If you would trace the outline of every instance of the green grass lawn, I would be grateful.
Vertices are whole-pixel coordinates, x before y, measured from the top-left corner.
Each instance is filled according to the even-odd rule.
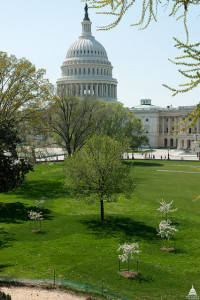
[[[132,174],[135,179],[135,190],[131,199],[120,198],[118,202],[105,203],[105,222],[100,222],[100,203],[91,204],[71,199],[67,191],[63,189],[64,175],[62,163],[37,165],[34,172],[29,173],[26,180],[20,188],[14,192],[0,195],[0,276],[10,276],[28,278],[52,278],[55,265],[57,278],[88,284],[100,286],[103,280],[106,287],[130,299],[165,299],[185,299],[193,283],[198,294],[200,295],[200,201],[193,201],[200,193],[200,174],[190,173],[196,171],[189,166],[200,166],[199,162],[149,161],[133,161],[132,166]],[[174,223],[178,230],[175,243],[176,249],[173,253],[160,250],[163,244],[156,231],[160,220],[160,214],[157,209],[162,198],[168,202],[174,199],[174,206],[179,208],[170,218]],[[138,242],[142,251],[139,257],[140,278],[132,279],[123,278],[118,271],[118,256],[117,249],[123,242]],[[29,210],[34,209],[34,202],[42,197],[46,198],[43,210],[45,216],[40,233],[30,231],[30,223],[27,216]],[[185,171],[176,173],[171,171]]]

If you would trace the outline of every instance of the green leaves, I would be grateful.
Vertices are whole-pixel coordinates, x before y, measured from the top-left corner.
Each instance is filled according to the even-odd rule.
[[[131,193],[133,189],[133,181],[129,174],[129,167],[123,163],[120,159],[123,152],[123,147],[120,143],[107,136],[98,135],[94,135],[79,152],[75,153],[73,156],[66,158],[66,172],[67,180],[66,185],[71,192],[82,196],[82,199],[95,196],[101,203],[102,206],[104,201],[115,199],[117,195],[121,193],[125,194],[127,192]]]

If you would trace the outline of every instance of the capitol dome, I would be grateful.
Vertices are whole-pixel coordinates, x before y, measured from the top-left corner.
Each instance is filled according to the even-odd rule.
[[[71,45],[67,51],[66,58],[61,67],[62,73],[62,77],[57,80],[58,89],[61,87],[65,87],[67,96],[75,95],[81,98],[88,94],[95,95],[100,98],[106,101],[117,101],[117,80],[112,77],[112,70],[113,68],[109,60],[105,49],[102,44],[95,40],[95,37],[92,36],[90,18],[89,20],[87,9],[88,11],[87,4],[85,7],[85,16],[82,22],[82,33],[78,40]]]

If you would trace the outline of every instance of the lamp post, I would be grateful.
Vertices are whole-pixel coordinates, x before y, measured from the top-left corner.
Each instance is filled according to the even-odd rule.
[[[169,147],[168,150],[168,160],[170,160],[169,153]]]

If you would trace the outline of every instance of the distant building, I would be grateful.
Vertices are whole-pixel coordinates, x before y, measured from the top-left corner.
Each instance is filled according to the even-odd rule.
[[[131,108],[130,110],[137,116],[142,120],[146,133],[149,139],[149,146],[152,148],[167,148],[190,149],[193,142],[200,140],[200,117],[197,121],[195,125],[186,129],[187,131],[173,132],[174,128],[173,125],[179,123],[184,120],[191,113],[195,110],[196,106],[180,106],[176,108],[169,106],[162,108],[158,106],[152,105],[150,99],[142,99],[140,105]],[[199,149],[192,149],[195,153],[200,151],[197,141],[194,147]],[[188,120],[186,124],[190,123]]]
[[[62,77],[57,80],[57,87],[66,90],[66,96],[75,95],[81,98],[87,95],[95,95],[99,98],[105,101],[116,102],[117,100],[117,80],[112,77],[112,70],[113,68],[109,60],[105,49],[102,44],[95,40],[95,36],[92,36],[91,27],[91,22],[88,15],[88,9],[86,4],[85,9],[85,16],[82,22],[82,33],[78,40],[71,45],[67,51],[66,58],[61,67],[62,73]]]

